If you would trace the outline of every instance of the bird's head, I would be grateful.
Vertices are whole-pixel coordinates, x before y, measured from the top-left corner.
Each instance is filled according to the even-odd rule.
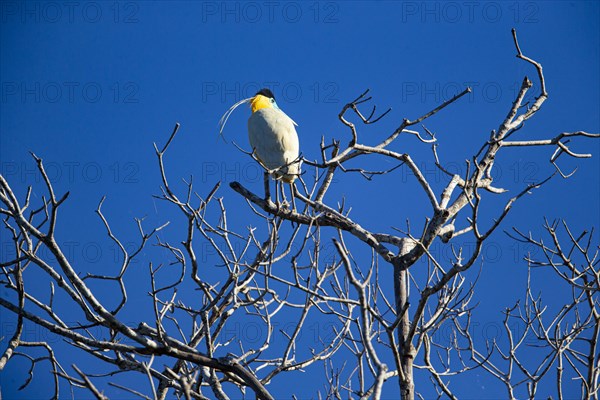
[[[253,114],[255,111],[266,108],[273,108],[280,110],[276,102],[273,94],[271,90],[267,88],[263,88],[252,97],[244,99],[239,101],[229,108],[221,118],[219,122],[219,128],[220,126],[219,134],[223,137],[223,131],[228,119],[236,108],[242,104],[249,103]],[[298,125],[294,121],[290,119],[294,125]]]
[[[263,88],[258,92],[250,100],[250,106],[253,113],[260,109],[267,108],[279,108],[276,102],[273,94],[271,90],[267,88]]]

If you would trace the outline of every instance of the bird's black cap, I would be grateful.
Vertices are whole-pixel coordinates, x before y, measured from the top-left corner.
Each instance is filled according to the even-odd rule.
[[[260,95],[262,95],[266,97],[275,99],[275,98],[271,90],[267,88],[264,88],[257,92],[255,96]]]

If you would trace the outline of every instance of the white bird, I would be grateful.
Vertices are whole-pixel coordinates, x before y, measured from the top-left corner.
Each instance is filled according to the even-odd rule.
[[[250,102],[252,113],[248,121],[248,127],[249,141],[259,161],[265,166],[267,170],[272,171],[276,179],[281,179],[285,182],[292,183],[298,175],[300,170],[299,153],[299,139],[295,128],[296,123],[278,107],[273,94],[269,89],[263,89],[254,96]]]
[[[277,180],[292,184],[300,174],[299,139],[295,128],[297,124],[278,107],[273,94],[269,89],[265,88],[256,93],[254,97],[242,100],[232,106],[223,116],[220,121],[221,133],[231,113],[241,104],[250,103],[252,113],[248,121],[248,136],[253,155],[266,170],[270,174]],[[266,183],[266,191],[269,183]]]

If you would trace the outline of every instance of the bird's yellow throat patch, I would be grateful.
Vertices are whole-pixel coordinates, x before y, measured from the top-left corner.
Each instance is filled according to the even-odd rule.
[[[271,108],[272,106],[270,99],[262,95],[258,95],[251,99],[251,107],[252,113],[256,112],[258,110],[265,108]]]

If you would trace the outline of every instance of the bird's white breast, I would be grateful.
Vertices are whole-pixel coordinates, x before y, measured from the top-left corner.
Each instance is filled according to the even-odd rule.
[[[299,158],[299,140],[292,120],[281,110],[274,108],[263,108],[253,113],[250,117],[248,121],[249,142],[256,155],[268,169],[272,170],[287,165],[289,166],[283,170],[285,180],[293,180],[291,175],[299,174],[299,163],[292,163]]]

